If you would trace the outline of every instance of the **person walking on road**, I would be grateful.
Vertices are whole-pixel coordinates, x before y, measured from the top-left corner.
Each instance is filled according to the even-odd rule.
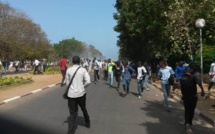
[[[174,92],[176,88],[176,84],[179,85],[180,85],[180,80],[183,74],[187,71],[187,67],[182,65],[185,63],[182,61],[180,61],[178,65],[179,66],[176,66],[175,70],[175,74],[176,80],[175,85],[173,86],[173,90]]]
[[[147,73],[146,74],[144,78],[144,82],[146,86],[146,90],[149,91],[150,89],[150,85],[148,81],[148,80],[151,75],[151,67],[149,63],[145,62],[144,65],[145,68]]]
[[[90,128],[90,120],[86,107],[86,92],[85,88],[90,85],[90,77],[86,69],[81,67],[80,66],[80,57],[78,56],[74,56],[72,60],[72,61],[74,65],[67,70],[66,75],[66,81],[67,87],[76,71],[76,75],[75,75],[70,87],[69,86],[68,95],[68,104],[70,115],[70,116],[68,119],[69,126],[68,133],[68,134],[72,134],[74,133],[76,128],[75,124],[75,120],[78,114],[78,105],[80,106],[84,116],[85,122],[85,126],[88,128]]]
[[[94,76],[94,82],[96,85],[97,82],[97,78],[99,80],[100,79],[99,72],[99,63],[96,58],[95,56],[93,60]]]
[[[131,77],[134,75],[135,71],[133,68],[128,65],[128,61],[125,61],[124,64],[124,73],[123,84],[124,94],[123,92],[122,97],[125,97],[128,93],[129,95],[129,91],[130,85]]]
[[[64,55],[63,57],[59,62],[61,70],[62,77],[61,86],[64,86],[64,82],[67,69],[67,65],[68,61],[67,57]]]
[[[185,72],[182,76],[180,80],[181,86],[181,88],[182,98],[185,110],[185,121],[184,125],[187,127],[188,131],[191,131],[192,121],[194,116],[194,112],[196,107],[198,97],[197,92],[197,86],[198,84],[201,89],[201,96],[204,96],[205,94],[202,84],[201,79],[200,73],[197,71],[197,67],[195,63],[191,63],[188,67],[187,72]]]
[[[115,63],[110,60],[112,59],[108,59],[108,65],[107,63],[108,71],[108,80],[110,87],[113,87],[113,74],[114,76],[113,71],[113,66],[115,66]]]
[[[120,87],[120,83],[121,79],[120,81],[122,71],[122,67],[120,61],[117,61],[115,67],[115,74],[116,80],[118,84],[116,89],[118,92]]]
[[[160,68],[158,72],[158,76],[160,76],[161,80],[161,84],[164,96],[164,104],[167,108],[167,111],[170,112],[171,112],[168,101],[168,98],[170,94],[170,85],[169,80],[172,76],[173,78],[174,73],[173,69],[169,66],[167,64],[165,60],[161,60],[160,63]]]
[[[145,75],[147,72],[144,66],[143,66],[141,61],[138,62],[137,73],[137,80],[138,94],[139,95],[138,98],[141,98],[143,90],[143,82]]]

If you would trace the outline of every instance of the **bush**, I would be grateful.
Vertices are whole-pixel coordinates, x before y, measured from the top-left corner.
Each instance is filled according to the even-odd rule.
[[[20,83],[26,82],[27,81],[31,81],[32,79],[32,77],[28,77],[25,79],[22,77],[16,76],[14,77],[1,77],[0,80],[0,86],[9,85],[14,85]]]
[[[48,67],[45,72],[42,73],[49,74],[55,74],[60,73],[60,67],[58,66],[54,66],[52,67]],[[29,74],[33,74],[34,72],[34,70],[30,71],[29,70]],[[41,72],[43,71],[41,70],[40,70]]]

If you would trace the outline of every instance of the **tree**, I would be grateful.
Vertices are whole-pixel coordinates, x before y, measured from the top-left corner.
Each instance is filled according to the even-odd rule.
[[[0,2],[0,53],[1,53],[0,57],[4,60],[18,60],[16,59],[22,60],[38,58],[47,58],[50,53],[54,53],[51,45],[48,40],[46,35],[42,30],[40,26],[36,24],[30,19],[22,12],[20,12],[11,7],[9,4],[5,4]]]

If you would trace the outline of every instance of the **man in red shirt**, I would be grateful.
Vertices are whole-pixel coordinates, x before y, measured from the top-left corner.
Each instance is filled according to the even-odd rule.
[[[65,57],[67,56],[63,56],[63,58],[59,61],[61,70],[62,76],[61,86],[65,85],[64,84],[65,77],[67,68],[67,65],[66,65],[68,61],[69,60]]]

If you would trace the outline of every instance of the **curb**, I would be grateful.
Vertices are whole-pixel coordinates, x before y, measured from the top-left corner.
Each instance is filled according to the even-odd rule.
[[[214,127],[215,127],[215,120],[214,120],[210,118],[206,115],[201,112],[201,111],[196,108],[195,110],[195,114],[202,118],[203,119]],[[176,101],[183,105],[183,101],[178,97],[175,95],[171,94],[170,97],[174,99]],[[162,89],[155,84],[150,83],[154,86],[154,87],[162,91]]]
[[[53,84],[43,88],[34,90],[28,93],[24,94],[20,96],[16,96],[12,98],[7,99],[1,102],[0,101],[0,106],[6,104],[10,102],[24,97],[37,93],[37,92],[45,90],[55,86],[60,85],[60,83],[56,83],[58,84]]]

